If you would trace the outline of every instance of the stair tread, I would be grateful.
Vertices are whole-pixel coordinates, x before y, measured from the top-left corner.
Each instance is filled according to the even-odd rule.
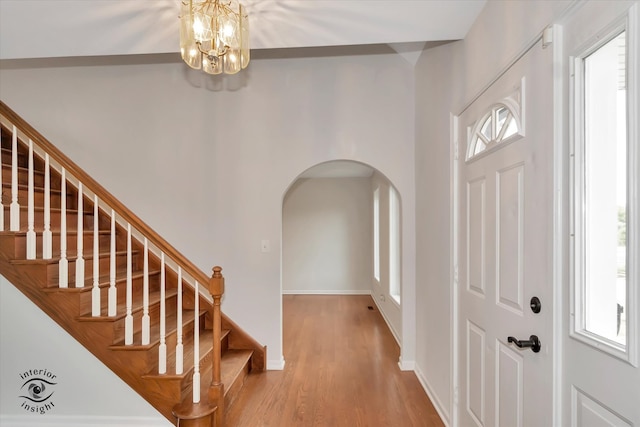
[[[85,277],[84,287],[76,287],[74,283],[69,283],[69,288],[64,288],[54,287],[44,288],[45,292],[90,292],[93,287],[93,277]],[[120,268],[116,270],[116,278],[115,283],[118,284],[126,281],[126,268]],[[99,287],[104,288],[110,286],[110,273],[99,275]],[[131,275],[132,279],[139,279],[144,277],[144,270],[134,270]],[[150,269],[147,276],[152,277],[160,274],[160,269]]]
[[[10,231],[6,230],[0,231],[0,235],[14,235],[21,238],[26,237],[28,231],[26,229],[22,229],[17,231]],[[98,235],[110,235],[111,231],[108,227],[104,229],[98,229]],[[85,228],[82,234],[90,236],[94,234],[94,229],[89,230]],[[78,233],[77,229],[67,229],[67,235],[77,235]],[[51,228],[52,235],[56,236],[61,234],[61,230],[57,229]],[[37,230],[37,236],[41,236],[42,232]]]
[[[2,163],[2,167],[5,169],[11,170],[12,169],[12,165],[7,163]],[[44,170],[41,170],[34,167],[34,174],[44,175]],[[18,165],[17,168],[22,171],[27,172],[28,172],[29,168],[24,166]],[[11,154],[11,150],[3,147],[1,151],[5,151]]]
[[[64,211],[68,214],[76,214],[80,211],[77,210],[79,209],[66,207]],[[82,211],[84,215],[93,215],[94,213],[93,208],[89,209],[91,210],[85,209]],[[21,211],[28,211],[28,203],[23,203],[19,205]],[[34,206],[34,212],[44,212],[45,210],[43,206]],[[62,210],[60,207],[50,207],[50,211],[56,213]],[[6,209],[10,206],[5,206]],[[103,214],[104,216],[104,211]]]
[[[221,360],[221,380],[224,385],[232,384],[240,373],[250,361],[253,351],[248,349],[230,349],[223,354]],[[226,387],[225,394],[230,388],[231,387]]]
[[[221,364],[220,368],[221,372],[221,381],[225,386],[225,396],[231,389],[231,385],[235,383],[240,374],[247,366],[253,354],[253,350],[245,349],[229,349],[222,354],[221,359]],[[212,365],[208,365],[203,369],[201,371],[201,378],[211,378]],[[210,382],[201,380],[201,395],[206,395]]]
[[[28,184],[18,183],[17,187],[19,191],[20,190],[28,190]],[[50,188],[50,193],[57,195],[61,194],[61,189],[55,188]],[[45,192],[44,187],[34,185],[34,192]],[[2,188],[6,188],[11,189],[13,184],[4,182],[2,184]],[[69,191],[66,196],[74,196],[76,195]],[[72,187],[74,192],[76,191],[75,187]]]
[[[235,383],[241,376],[242,372],[249,368],[250,361],[253,354],[253,350],[245,349],[231,349],[222,354],[220,367],[221,377],[221,381],[224,386],[224,391],[225,397],[234,387]],[[211,378],[212,365],[208,364],[205,368],[201,370],[200,391],[201,399],[207,401],[208,390],[211,383]],[[169,375],[148,375],[144,378],[148,378],[177,377]],[[191,402],[192,396],[189,392],[183,402],[187,405]],[[187,371],[182,375],[187,375]]]
[[[17,237],[24,237],[28,231],[28,224],[24,222],[21,222],[19,230],[13,231],[6,230],[0,232],[1,233],[15,233]],[[60,223],[50,223],[50,230],[53,236],[58,236],[61,234]],[[69,224],[72,226],[67,226],[67,235],[77,235],[77,231],[75,219],[73,224]],[[98,230],[100,235],[104,235],[110,233],[110,228],[108,228],[108,225],[100,224]],[[83,233],[86,234],[88,233],[93,234],[93,224],[89,227],[85,225],[83,227]],[[43,226],[35,226],[36,230],[36,236],[41,238],[43,231]]]
[[[221,357],[221,363],[220,367],[221,381],[224,386],[224,391],[225,403],[228,405],[240,391],[243,387],[244,379],[250,368],[250,361],[253,354],[253,350],[243,349],[232,349],[225,352]],[[200,392],[201,399],[206,402],[208,399],[208,391],[210,386],[212,375],[212,366],[210,365],[201,371]],[[193,396],[189,395],[181,402],[187,406]],[[240,385],[235,383],[239,380],[243,381]]]
[[[153,371],[148,373],[144,376],[145,378],[168,379],[176,379],[185,377],[187,375],[192,375],[193,363],[193,346],[188,346],[184,345],[183,364],[183,371],[180,375],[175,373],[176,359],[176,352],[172,349],[167,349],[167,372],[164,374],[159,374]],[[200,342],[199,349],[201,364],[213,347],[213,330],[200,330]],[[222,330],[221,341],[231,332],[228,330]]]
[[[9,260],[13,264],[42,264],[46,265],[51,264],[56,264],[60,261],[60,257],[54,258],[49,259],[36,259],[32,260],[24,259],[17,259]],[[93,260],[93,254],[94,253],[90,252],[83,256],[83,260]],[[110,255],[110,251],[102,251],[98,254],[100,258],[106,257]],[[76,261],[78,259],[77,255],[73,256],[67,255],[66,259],[70,262]],[[127,250],[116,250],[116,256],[121,256],[127,254]],[[141,251],[137,249],[132,249],[132,255],[136,255]]]
[[[167,349],[167,370],[165,374],[160,374],[154,371],[149,372],[142,377],[146,378],[167,379],[180,379],[192,374],[194,364],[193,361],[193,345],[184,345],[183,350],[183,370],[181,374],[176,373],[176,353],[175,349]],[[200,340],[199,351],[199,358],[201,366],[203,362],[207,357],[211,351],[212,347],[213,333],[211,330],[201,330],[199,336]]]
[[[100,316],[93,317],[90,312],[82,315],[78,316],[78,320],[82,322],[102,322],[119,320],[126,316],[127,306],[125,301],[116,305],[116,316],[108,316],[106,315],[108,307],[104,303],[101,307],[101,312]],[[156,304],[160,304],[160,291],[149,291],[149,307],[152,307]],[[165,299],[172,298],[178,294],[178,290],[174,288],[165,290]],[[136,304],[132,306],[131,311],[132,314],[142,310],[142,301],[136,301]],[[154,323],[151,327],[152,332],[153,332],[155,325]],[[91,291],[92,287],[89,287],[87,292]],[[78,288],[82,290],[87,288]],[[167,322],[170,320],[167,317]],[[134,333],[134,340],[136,336]]]
[[[160,343],[160,324],[155,322],[150,325],[150,343],[145,345],[141,344],[142,340],[142,332],[140,331],[134,332],[133,339],[134,344],[129,345],[125,345],[124,339],[119,340],[108,347],[113,350],[123,350],[128,351],[143,350],[151,348]],[[177,330],[176,324],[177,316],[175,313],[167,316],[165,323],[167,325],[165,329],[165,335],[169,335]],[[183,327],[188,324],[194,321],[194,310],[183,309],[182,318]],[[120,315],[116,317],[123,318],[127,314],[119,311]],[[90,317],[85,317],[84,320],[90,320],[95,319]],[[125,307],[124,303],[119,305],[120,308]],[[177,290],[174,290],[173,295],[177,294]],[[201,331],[202,335],[208,331]],[[204,314],[204,309],[200,314]],[[150,305],[151,303],[151,294],[150,296]],[[141,306],[138,310],[142,310]],[[185,350],[185,358],[187,355]]]
[[[213,349],[213,330],[200,330],[200,344],[199,348],[200,354],[200,361]],[[185,347],[185,351],[183,359],[184,363],[184,371],[188,372],[193,369],[193,346]],[[176,355],[174,351],[167,355],[167,366],[172,366],[175,368]],[[227,330],[223,330],[221,336],[221,341],[228,335],[229,331]]]

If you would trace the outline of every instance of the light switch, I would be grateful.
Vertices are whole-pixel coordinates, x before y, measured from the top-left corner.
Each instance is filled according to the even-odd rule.
[[[270,241],[268,240],[262,240],[261,243],[261,251],[262,253],[266,253],[270,252]]]

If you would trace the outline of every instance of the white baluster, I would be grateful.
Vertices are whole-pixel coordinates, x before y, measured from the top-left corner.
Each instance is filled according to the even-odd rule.
[[[166,366],[166,354],[167,350],[166,341],[166,325],[165,286],[165,257],[163,252],[161,252],[161,264],[160,287],[160,334],[159,357],[159,374],[165,374],[167,369]]]
[[[132,304],[132,259],[131,236],[131,225],[127,223],[127,261],[126,294],[126,306],[125,329],[125,345],[129,345],[133,344],[133,327]]]
[[[11,188],[12,200],[10,206],[10,231],[19,231],[20,227],[20,207],[18,201],[18,172],[17,159],[18,155],[17,144],[17,129],[15,125],[13,126],[12,143],[12,161]]]
[[[176,374],[183,374],[183,341],[182,318],[182,276],[181,267],[178,267],[177,302],[177,333],[176,356]]]
[[[116,272],[116,246],[115,212],[112,208],[111,213],[111,221],[110,244],[110,266],[109,281],[108,306],[108,316],[112,317],[116,316],[117,304]]]
[[[62,168],[61,173],[61,213],[60,236],[60,249],[59,272],[59,288],[68,288],[68,270],[67,247],[67,238],[66,215],[66,172],[64,168]]]
[[[83,210],[83,187],[80,181],[78,187],[77,231],[77,249],[76,272],[75,278],[76,288],[84,287],[85,275],[85,261],[83,257],[83,223],[84,219]]]
[[[193,403],[200,403],[200,377],[199,354],[199,300],[198,283],[196,280],[195,285],[195,298],[194,321],[194,363],[193,386]]]
[[[142,328],[142,345],[147,345],[150,341],[150,328],[149,305],[149,280],[148,257],[148,241],[146,237],[144,239],[144,247],[143,270],[143,305]]]
[[[29,139],[28,166],[28,201],[27,205],[28,215],[27,221],[28,225],[28,229],[26,237],[26,258],[32,260],[36,258],[36,234],[34,228],[34,170],[33,157],[33,143],[31,139]]]
[[[43,243],[43,259],[52,259],[52,238],[50,210],[50,162],[49,155],[45,153],[45,158],[44,195],[44,220]]]
[[[93,277],[92,300],[92,317],[99,317],[101,313],[101,303],[99,283],[99,234],[98,230],[99,226],[99,217],[98,196],[94,194],[94,217],[93,250]]]

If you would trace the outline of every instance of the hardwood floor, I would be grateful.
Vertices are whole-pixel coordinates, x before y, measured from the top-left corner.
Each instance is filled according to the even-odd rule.
[[[398,367],[399,348],[370,296],[284,295],[283,302],[284,355],[286,363],[284,371],[269,371],[247,377],[244,390],[228,411],[226,420],[229,427],[304,427],[308,426],[337,427],[371,426],[380,427],[444,426],[413,372],[401,372]]]

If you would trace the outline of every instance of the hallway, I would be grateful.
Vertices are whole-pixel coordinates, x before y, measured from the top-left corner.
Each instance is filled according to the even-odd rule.
[[[371,426],[380,427],[439,426],[443,424],[413,372],[401,372],[398,367],[399,348],[369,295],[283,295],[284,356],[286,363],[284,371],[272,371],[248,377],[245,390],[229,410],[227,420],[228,426],[247,427],[271,426],[276,427],[339,427]]]

